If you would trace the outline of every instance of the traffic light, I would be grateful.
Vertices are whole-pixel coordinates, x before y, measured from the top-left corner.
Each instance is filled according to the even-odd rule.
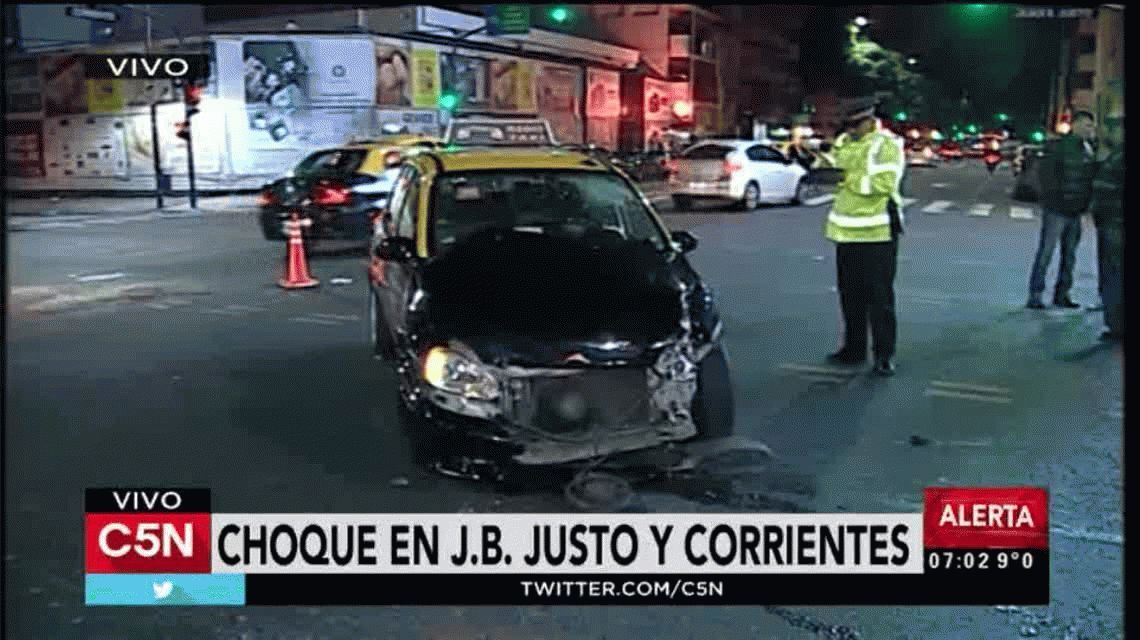
[[[1005,122],[1008,121],[1009,117],[1006,113],[997,113],[995,116],[996,119],[1001,122]]]
[[[908,114],[904,111],[900,111],[895,114],[895,120],[901,122],[905,122],[908,118]]]
[[[188,118],[200,112],[198,106],[201,101],[204,90],[203,86],[197,83],[189,83],[184,86],[184,101],[186,108],[186,115]]]
[[[442,109],[453,113],[458,107],[460,103],[460,98],[457,93],[450,91],[446,91],[441,94],[438,101],[438,105]]]
[[[561,25],[568,23],[573,16],[571,9],[564,5],[557,5],[550,8],[547,13],[548,16],[551,21],[556,24]]]
[[[1040,130],[1037,130],[1032,133],[1031,138],[1035,143],[1040,143],[1044,141],[1046,136],[1044,132]]]
[[[176,123],[175,122],[176,136],[185,141],[190,141],[190,127],[188,121],[181,121]]]
[[[978,128],[977,125],[973,124],[968,124],[967,129],[968,133],[972,134],[976,134],[978,132]]]

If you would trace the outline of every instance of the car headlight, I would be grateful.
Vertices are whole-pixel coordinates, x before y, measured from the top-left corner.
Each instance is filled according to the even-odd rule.
[[[434,387],[443,391],[460,395],[467,399],[493,400],[499,397],[498,384],[494,376],[479,363],[452,350],[442,347],[432,347],[423,359],[422,374],[423,379]]]

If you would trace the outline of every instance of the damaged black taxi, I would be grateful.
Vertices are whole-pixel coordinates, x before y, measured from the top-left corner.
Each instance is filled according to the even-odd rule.
[[[442,472],[469,477],[498,477],[504,469],[594,460],[695,439],[729,436],[733,430],[734,406],[727,359],[720,343],[722,325],[710,290],[685,257],[698,243],[688,231],[669,232],[646,199],[619,169],[586,153],[512,142],[512,131],[526,131],[526,126],[501,123],[503,130],[476,145],[426,152],[409,158],[401,169],[388,208],[377,217],[369,269],[369,318],[374,356],[392,363],[399,377],[398,407],[401,421],[422,461]]]

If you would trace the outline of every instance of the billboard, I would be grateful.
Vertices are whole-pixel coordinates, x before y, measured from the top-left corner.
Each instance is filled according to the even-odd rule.
[[[556,138],[561,143],[577,143],[583,140],[583,124],[581,118],[581,69],[562,65],[539,63],[535,80],[535,89],[538,114],[550,122]]]
[[[410,107],[413,103],[411,66],[410,62],[411,54],[407,48],[388,44],[377,43],[375,52],[376,62],[376,81],[375,104],[379,106],[387,106]]]

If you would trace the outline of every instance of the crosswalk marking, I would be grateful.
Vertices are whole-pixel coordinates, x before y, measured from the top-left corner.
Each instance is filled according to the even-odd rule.
[[[931,386],[949,389],[987,393],[1002,394],[1008,395],[1011,393],[1010,389],[1003,387],[990,386],[951,382],[935,380],[930,382]]]
[[[952,201],[938,200],[921,210],[925,213],[941,213],[945,211],[954,204]]]
[[[1010,207],[1010,217],[1014,219],[1023,220],[1030,220],[1034,219],[1033,209],[1028,207],[1018,206],[1014,205]]]
[[[1008,404],[1012,403],[1012,399],[1008,397],[959,392],[936,388],[927,388],[923,394],[927,397],[938,397],[973,400],[1001,404]]]
[[[834,200],[835,196],[832,194],[827,194],[820,196],[804,201],[803,204],[807,206],[816,206],[828,203]]]
[[[902,203],[903,201],[903,206],[909,206],[913,204],[919,200],[920,199],[914,198],[903,198]]]
[[[995,205],[986,203],[977,203],[969,210],[967,215],[977,217],[988,217],[993,209]]]

